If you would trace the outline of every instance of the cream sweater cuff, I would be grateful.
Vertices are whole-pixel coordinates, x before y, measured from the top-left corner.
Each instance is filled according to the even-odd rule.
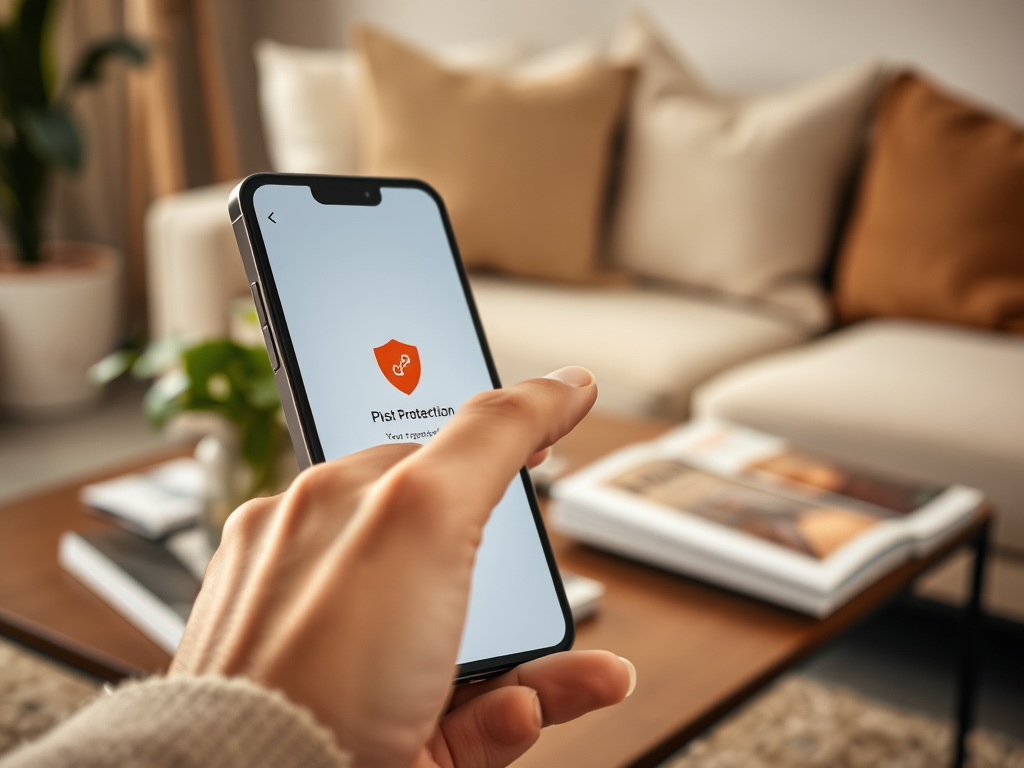
[[[262,687],[244,678],[184,677],[160,677],[123,685],[111,696],[104,695],[38,741],[23,747],[0,762],[1,768],[25,768],[39,766],[104,768],[116,766],[143,765],[159,768],[202,766],[210,768],[351,768],[351,759],[337,747],[329,731],[317,723],[309,711],[288,701],[283,694]]]

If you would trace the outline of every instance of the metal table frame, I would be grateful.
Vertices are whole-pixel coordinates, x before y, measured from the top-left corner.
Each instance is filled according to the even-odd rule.
[[[990,516],[965,546],[973,550],[972,575],[968,600],[962,609],[959,668],[958,673],[955,711],[956,727],[952,765],[956,768],[963,768],[966,760],[966,740],[975,720],[981,648],[984,632],[985,619],[981,604],[985,571],[988,559],[991,521]]]

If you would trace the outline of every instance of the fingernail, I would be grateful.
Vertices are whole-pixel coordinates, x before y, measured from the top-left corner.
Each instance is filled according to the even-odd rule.
[[[533,691],[533,702],[537,726],[539,728],[543,728],[543,714],[539,697],[536,691]]]
[[[627,669],[629,676],[629,686],[625,696],[628,697],[632,694],[636,686],[637,678],[636,669],[632,662],[625,658],[620,656],[619,658]]]
[[[553,379],[577,388],[582,388],[590,385],[595,382],[595,377],[588,369],[578,366],[567,366],[547,374],[544,378]]]

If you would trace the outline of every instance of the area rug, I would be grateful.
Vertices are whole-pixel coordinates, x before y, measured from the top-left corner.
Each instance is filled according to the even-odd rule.
[[[75,674],[0,638],[0,756],[24,741],[38,736],[91,700],[98,693],[99,684],[87,678]]]
[[[786,677],[699,740],[693,742],[662,764],[661,768],[929,768],[951,764],[952,725],[879,703],[846,689],[830,686],[798,674]],[[1024,768],[1024,744],[978,729],[970,735],[968,767],[974,768]]]
[[[949,764],[951,731],[949,725],[874,702],[847,690],[826,685],[796,674],[785,678],[720,725],[666,761],[660,768],[869,768],[920,768]],[[0,639],[0,755],[28,739],[36,738],[93,698],[99,691],[99,684]],[[980,730],[972,735],[970,768],[1024,768],[1024,745]]]

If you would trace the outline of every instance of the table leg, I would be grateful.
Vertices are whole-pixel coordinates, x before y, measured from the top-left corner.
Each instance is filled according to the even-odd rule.
[[[986,520],[982,527],[968,544],[974,551],[971,586],[969,598],[962,611],[960,651],[956,701],[956,730],[953,763],[954,768],[964,768],[966,757],[966,739],[974,720],[978,682],[980,649],[984,626],[984,617],[981,607],[984,574],[988,551],[990,522]]]

